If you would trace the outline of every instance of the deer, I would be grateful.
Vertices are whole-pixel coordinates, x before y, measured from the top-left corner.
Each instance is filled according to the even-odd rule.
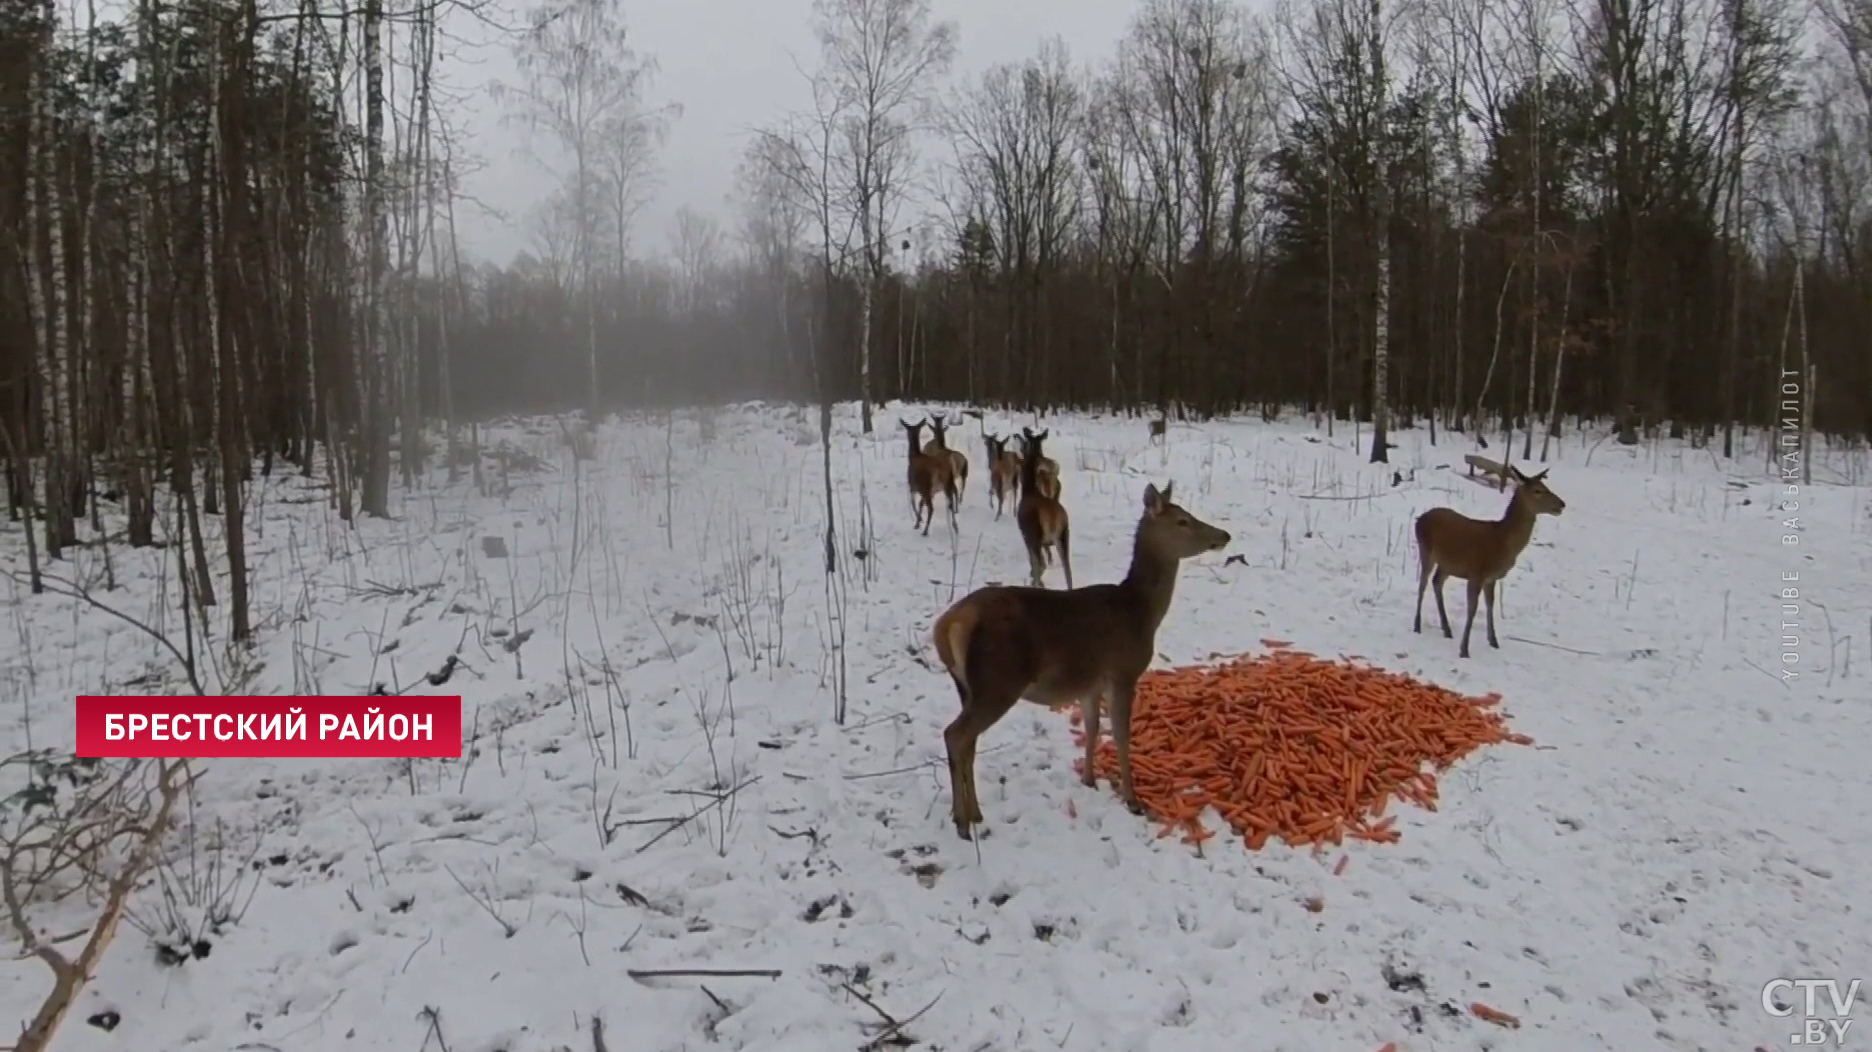
[[[955,483],[957,501],[961,499],[965,491],[969,468],[966,456],[962,452],[948,448],[946,441],[947,430],[961,421],[951,422],[946,419],[946,415],[940,415],[926,421],[932,432],[931,442],[924,446],[924,452],[933,456],[945,456],[949,462]]]
[[[1058,463],[1051,458],[1039,455],[1037,464],[1036,481],[1038,492],[1043,496],[1055,501],[1060,500],[1061,490]]]
[[[931,455],[923,451],[920,441],[921,430],[928,422],[911,423],[900,419],[900,425],[906,432],[908,443],[907,476],[915,518],[913,529],[920,524],[924,536],[928,535],[929,528],[934,516],[934,494],[940,488],[947,500],[952,530],[956,529],[957,495],[951,465],[946,457]]]
[[[997,522],[1001,518],[1007,497],[1011,494],[1017,494],[1021,460],[1018,454],[1006,449],[1007,439],[983,432],[983,437],[990,470],[990,482],[989,499],[995,508]]]
[[[1468,613],[1458,655],[1470,658],[1470,641],[1479,596],[1485,599],[1487,610],[1487,640],[1490,647],[1499,650],[1494,613],[1496,585],[1510,571],[1530,541],[1539,515],[1560,516],[1566,503],[1545,485],[1546,469],[1529,478],[1510,464],[1504,470],[1517,486],[1500,520],[1477,520],[1444,506],[1421,513],[1414,525],[1421,569],[1413,631],[1421,634],[1423,601],[1426,586],[1434,584],[1437,607],[1445,639],[1454,637],[1445,607],[1443,588],[1446,578],[1457,577],[1467,583]]]
[[[1135,791],[1131,761],[1131,718],[1137,683],[1155,655],[1155,637],[1170,607],[1181,561],[1228,547],[1232,536],[1175,503],[1170,482],[1160,491],[1153,483],[1146,486],[1128,573],[1121,582],[1060,591],[1018,586],[987,586],[970,593],[939,615],[932,629],[933,644],[959,695],[962,710],[944,732],[952,790],[952,815],[959,837],[971,841],[973,827],[984,822],[976,790],[975,761],[978,739],[1022,699],[1048,706],[1078,702],[1085,729],[1083,785],[1096,788],[1095,757],[1101,738],[1101,706],[1108,703],[1119,765],[1118,794],[1134,813],[1143,813]]]
[[[1036,435],[1031,429],[1022,428],[1022,438],[1025,449],[1020,467],[1020,495],[1016,513],[1016,521],[1029,555],[1031,586],[1042,587],[1045,567],[1051,563],[1053,550],[1057,547],[1068,590],[1074,588],[1070,562],[1070,522],[1066,510],[1056,497],[1046,495],[1042,490],[1040,465],[1045,459],[1041,453],[1042,445],[1049,432],[1043,431]]]

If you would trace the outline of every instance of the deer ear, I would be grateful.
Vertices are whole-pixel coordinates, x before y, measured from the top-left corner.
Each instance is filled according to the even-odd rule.
[[[1167,505],[1172,502],[1172,494],[1174,482],[1167,482],[1160,495],[1162,502]]]
[[[1161,509],[1163,498],[1154,483],[1149,483],[1144,493],[1143,504],[1146,511],[1154,513]]]

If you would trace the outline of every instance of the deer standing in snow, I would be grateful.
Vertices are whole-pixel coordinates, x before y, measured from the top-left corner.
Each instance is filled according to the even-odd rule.
[[[1096,785],[1094,760],[1101,740],[1101,702],[1108,702],[1119,767],[1118,793],[1133,811],[1139,811],[1131,763],[1131,717],[1137,682],[1155,655],[1155,637],[1172,601],[1180,561],[1228,546],[1232,537],[1173,502],[1170,484],[1160,491],[1152,483],[1143,494],[1143,512],[1135,531],[1130,569],[1122,582],[1060,591],[1018,586],[984,586],[955,603],[935,620],[933,643],[959,694],[962,711],[944,732],[952,789],[952,816],[959,837],[972,840],[972,828],[984,820],[976,791],[975,762],[978,739],[1022,699],[1048,705],[1079,702],[1085,731],[1083,785]]]
[[[1045,459],[1040,451],[1048,432],[1035,433],[1023,427],[1022,438],[1025,447],[1020,472],[1020,496],[1016,514],[1016,520],[1030,559],[1030,584],[1041,588],[1045,567],[1051,563],[1053,550],[1057,549],[1068,589],[1074,587],[1070,559],[1070,522],[1067,512],[1055,496],[1048,496],[1042,491],[1039,464]]]
[[[1461,658],[1470,658],[1470,641],[1479,596],[1485,600],[1487,609],[1487,642],[1499,650],[1494,615],[1496,585],[1512,568],[1529,543],[1538,515],[1561,515],[1566,503],[1545,485],[1546,470],[1530,478],[1509,464],[1504,471],[1517,485],[1501,520],[1478,520],[1444,506],[1421,513],[1414,524],[1420,563],[1420,576],[1413,632],[1421,633],[1423,600],[1426,587],[1433,584],[1444,637],[1453,637],[1444,602],[1443,583],[1452,576],[1467,583],[1468,612],[1459,652]]]
[[[924,447],[924,453],[947,459],[954,482],[958,502],[964,496],[969,469],[968,461],[964,453],[947,447],[946,436],[948,428],[955,425],[943,415],[939,415],[926,421],[932,432],[932,439]]]
[[[996,520],[1001,519],[1007,496],[1017,495],[1021,460],[1018,454],[1006,449],[1007,439],[983,432],[983,437],[990,469],[990,499],[996,510]]]
[[[934,493],[940,489],[947,499],[952,531],[957,528],[956,518],[958,498],[950,462],[946,457],[930,455],[924,452],[919,441],[921,431],[928,421],[913,424],[900,419],[900,424],[906,432],[908,443],[907,477],[915,519],[913,529],[920,524],[924,536],[928,535],[929,527],[934,515]]]

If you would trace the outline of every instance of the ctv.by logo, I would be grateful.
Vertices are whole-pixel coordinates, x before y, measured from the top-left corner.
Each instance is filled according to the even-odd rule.
[[[1841,1045],[1854,1020],[1850,1018],[1861,983],[1859,979],[1852,979],[1842,993],[1840,980],[1803,978],[1799,979],[1778,978],[1765,983],[1760,995],[1760,1002],[1765,1012],[1771,1016],[1785,1018],[1795,1015],[1795,1007],[1783,1003],[1779,993],[1799,988],[1804,991],[1805,1001],[1801,1028],[1789,1037],[1789,1045]],[[1831,1017],[1822,1012],[1819,994],[1824,989]]]

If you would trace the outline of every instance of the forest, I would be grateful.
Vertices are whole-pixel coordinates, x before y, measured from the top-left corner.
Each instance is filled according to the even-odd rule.
[[[479,146],[453,124],[438,51],[450,19],[490,17],[472,4],[261,7],[256,0],[142,0],[115,22],[35,2],[7,6],[0,19],[0,424],[12,518],[29,520],[34,567],[100,528],[99,500],[122,500],[130,545],[189,537],[197,602],[215,603],[199,516],[240,518],[246,482],[283,464],[329,476],[340,513],[386,514],[393,475],[411,482],[436,455],[455,465],[474,420],[527,411],[624,412],[752,399],[864,403],[949,400],[1043,412],[1076,407],[1196,419],[1243,412],[1359,423],[1379,460],[1394,428],[1505,435],[1512,453],[1544,460],[1548,438],[1597,420],[1628,445],[1662,433],[1738,457],[1737,430],[1801,426],[1834,443],[1864,441],[1872,420],[1872,7],[1863,0],[1309,0],[1255,12],[1226,0],[1146,0],[1112,55],[1079,57],[1050,40],[1025,61],[958,74],[959,25],[935,18],[928,0],[818,0],[805,108],[777,114],[746,140],[735,200],[717,216],[685,209],[667,246],[636,243],[680,100],[658,101],[655,56],[638,51],[616,0],[549,0],[508,33],[519,76],[493,93],[556,173],[555,192],[530,220],[534,250],[501,267],[460,252],[458,207]],[[243,588],[241,530],[226,532],[234,590]],[[233,636],[250,632],[236,594]]]

